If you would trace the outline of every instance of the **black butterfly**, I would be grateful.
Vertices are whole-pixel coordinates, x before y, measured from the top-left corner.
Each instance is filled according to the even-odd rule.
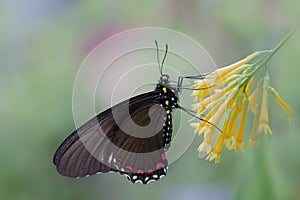
[[[83,177],[101,172],[118,172],[126,176],[132,183],[139,182],[146,184],[154,180],[158,180],[167,174],[168,163],[165,153],[169,146],[172,138],[172,111],[177,108],[187,111],[190,114],[189,110],[183,108],[178,105],[178,94],[182,88],[182,78],[203,78],[203,76],[180,77],[176,85],[172,85],[168,75],[162,73],[162,67],[168,51],[168,47],[166,44],[166,50],[161,66],[157,55],[161,75],[160,79],[154,91],[146,93],[133,97],[118,104],[108,109],[94,117],[72,133],[59,147],[54,156],[53,161],[56,166],[59,173],[68,177]],[[157,54],[159,52],[156,40]]]

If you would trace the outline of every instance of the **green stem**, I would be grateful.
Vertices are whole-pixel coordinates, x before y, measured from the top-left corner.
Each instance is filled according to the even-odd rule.
[[[249,76],[248,79],[249,79],[259,70],[263,67],[267,66],[266,65],[269,61],[279,49],[283,46],[296,30],[297,30],[298,26],[295,26],[286,36],[276,47],[271,50],[261,52],[264,53],[266,52],[267,54],[262,56],[262,58],[261,58],[254,63],[253,62],[253,67],[257,66],[256,67],[248,76]]]
[[[292,35],[296,30],[297,30],[298,26],[295,26],[288,34],[275,48],[271,50],[271,52],[267,57],[265,61],[266,64],[273,56],[286,42]]]

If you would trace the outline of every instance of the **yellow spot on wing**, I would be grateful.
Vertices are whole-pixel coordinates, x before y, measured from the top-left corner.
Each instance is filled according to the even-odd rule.
[[[166,99],[165,103],[168,107],[169,104],[169,101],[167,100]]]
[[[170,110],[166,110],[166,113],[169,114],[170,112]]]
[[[165,87],[162,88],[162,89],[165,94],[167,92],[167,88]]]

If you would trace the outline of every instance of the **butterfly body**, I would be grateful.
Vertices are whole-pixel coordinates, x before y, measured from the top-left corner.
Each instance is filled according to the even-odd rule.
[[[176,89],[174,88],[169,87],[171,86],[165,85],[157,84],[156,89],[159,93],[160,105],[164,108],[166,113],[166,117],[164,118],[163,131],[163,141],[165,149],[166,150],[167,150],[170,144],[172,137],[172,110],[178,107],[178,93]]]

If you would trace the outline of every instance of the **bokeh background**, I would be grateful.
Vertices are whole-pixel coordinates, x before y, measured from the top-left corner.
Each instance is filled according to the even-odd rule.
[[[300,164],[299,145],[300,141],[299,126],[300,97],[298,88],[300,72],[299,57],[300,35],[299,30],[271,61],[271,84],[294,109],[294,119],[290,125],[282,110],[274,101],[270,99],[270,120],[273,136],[263,136],[260,149],[245,149],[245,153],[224,151],[220,164],[198,159],[196,149],[200,142],[199,138],[169,170],[167,177],[148,185],[133,184],[118,174],[99,175],[82,179],[71,179],[59,176],[52,162],[52,157],[60,142],[75,128],[72,113],[72,89],[77,70],[88,52],[100,42],[113,34],[132,28],[148,26],[155,26],[169,28],[185,33],[203,45],[220,67],[234,62],[255,51],[269,49],[276,45],[300,19],[300,1],[281,1],[275,0],[257,1],[223,1],[203,0],[182,1],[178,0],[128,1],[115,0],[111,1],[12,0],[0,1],[0,161],[0,199],[20,200],[47,199],[179,199],[300,199]],[[193,134],[193,128],[186,130],[186,134]]]

